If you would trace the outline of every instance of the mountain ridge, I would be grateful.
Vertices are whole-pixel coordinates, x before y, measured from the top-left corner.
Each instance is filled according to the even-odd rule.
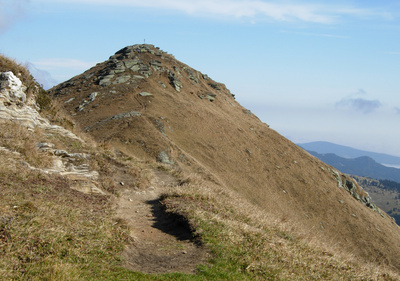
[[[55,132],[48,134],[39,129],[29,129],[19,125],[16,118],[4,119],[1,125],[0,176],[0,250],[0,274],[7,279],[77,279],[220,280],[360,280],[371,279],[396,280],[400,269],[399,229],[392,219],[373,205],[367,193],[352,179],[315,158],[270,128],[237,102],[224,85],[178,61],[154,46],[141,44],[123,48],[104,62],[51,89],[49,96],[31,93],[42,118],[70,128],[80,139],[72,140]],[[16,77],[22,77],[20,68],[0,59],[0,70],[12,70]],[[20,112],[15,104],[0,99],[0,110]],[[97,176],[90,179],[76,178],[74,172],[94,171]],[[45,169],[57,167],[68,171],[55,175],[47,174]],[[26,169],[24,161],[36,169]],[[95,193],[94,186],[102,192]]]
[[[354,229],[366,227],[355,220],[349,219],[340,202],[345,201],[357,217],[375,221],[382,216],[359,204],[351,203],[354,198],[340,199],[348,192],[337,187],[342,179],[331,172],[331,168],[313,157],[263,123],[248,110],[235,101],[234,97],[224,85],[193,69],[152,45],[133,45],[122,49],[105,61],[49,91],[52,97],[70,114],[73,121],[98,141],[109,143],[116,148],[129,155],[163,163],[190,174],[196,172],[219,186],[239,194],[268,213],[289,218],[293,221],[302,221],[304,231],[319,228],[324,239],[336,239],[338,244],[366,258],[377,253],[396,250],[390,246],[371,250],[379,244],[369,243],[370,248],[358,246],[359,239],[366,241],[371,240],[367,230],[357,233],[357,239],[353,233]],[[342,229],[343,237],[337,237],[338,228]],[[344,183],[353,181],[349,178],[343,180]],[[390,261],[396,263],[396,258]]]
[[[397,182],[400,182],[400,169],[395,168],[387,167],[378,163],[373,159],[367,156],[363,156],[352,159],[344,158],[332,153],[321,154],[313,151],[308,151],[308,152],[329,165],[330,165],[344,173],[357,176],[368,177],[375,179],[382,180],[389,180]]]
[[[367,151],[353,148],[348,146],[340,145],[334,143],[323,141],[314,141],[316,142],[300,143],[296,144],[305,149],[310,151],[314,151],[321,154],[332,153],[344,158],[355,158],[363,156],[367,156],[373,159],[377,162],[383,165],[395,165],[400,166],[400,157],[387,154]]]

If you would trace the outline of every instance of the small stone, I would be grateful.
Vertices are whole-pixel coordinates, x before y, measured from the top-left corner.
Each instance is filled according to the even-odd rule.
[[[208,93],[206,97],[210,102],[211,100],[211,102],[215,100],[216,95],[211,93]]]
[[[120,182],[120,185],[123,186],[124,186],[124,182]]]
[[[138,94],[143,97],[153,96],[153,94],[146,92],[142,92]]]

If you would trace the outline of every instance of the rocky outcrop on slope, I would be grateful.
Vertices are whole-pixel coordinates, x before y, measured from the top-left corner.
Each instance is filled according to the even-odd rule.
[[[58,135],[71,141],[84,142],[80,138],[73,133],[60,126],[50,124],[49,120],[42,117],[39,113],[33,97],[28,100],[25,93],[26,88],[18,78],[10,71],[0,73],[0,122],[13,123],[25,127],[33,132],[35,128],[40,128],[48,135]],[[28,169],[42,172],[48,174],[55,174],[67,177],[75,182],[71,187],[86,193],[94,193],[105,194],[97,186],[96,181],[99,175],[97,171],[90,170],[88,163],[90,155],[82,153],[70,153],[61,149],[57,149],[55,145],[51,143],[37,143],[36,148],[39,153],[44,153],[51,158],[52,164],[50,168],[37,168],[25,161],[23,156],[19,152],[13,151],[8,148],[0,146],[0,151],[5,154],[10,156],[11,160],[22,162]]]
[[[33,97],[27,99],[25,92],[26,88],[18,78],[10,71],[0,73],[0,120],[14,122],[30,129],[38,128],[43,129],[48,133],[59,134],[72,139],[81,140],[76,135],[60,126],[55,125],[51,125],[49,121],[38,114],[38,108]]]
[[[335,170],[329,168],[330,172],[336,177],[338,187],[343,189],[349,192],[353,197],[364,205],[370,208],[378,213],[383,217],[385,217],[382,211],[377,207],[375,203],[372,202],[372,199],[368,193],[358,184],[356,180],[351,177],[344,174],[342,174]]]
[[[132,85],[137,86],[144,82],[147,78],[157,76],[158,78],[165,77],[167,82],[158,81],[161,86],[165,88],[169,85],[174,88],[179,93],[184,86],[182,79],[187,79],[194,85],[203,81],[209,88],[209,92],[197,93],[200,98],[207,97],[210,101],[214,101],[218,93],[228,92],[228,96],[233,96],[223,84],[214,81],[207,76],[183,64],[178,64],[173,56],[149,44],[139,44],[126,47],[117,52],[106,61],[94,67],[83,74],[73,78],[66,82],[59,85],[54,89],[49,91],[55,95],[63,95],[67,94],[74,88],[80,91],[97,84],[103,88],[111,86],[124,85]],[[77,110],[82,110],[82,106],[78,106]],[[84,100],[81,104],[85,104]],[[98,69],[99,65],[102,68]]]

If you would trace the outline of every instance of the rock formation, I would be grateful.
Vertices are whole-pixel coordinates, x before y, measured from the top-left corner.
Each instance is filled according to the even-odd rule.
[[[19,79],[10,71],[0,73],[0,122],[10,122],[25,127],[29,130],[33,131],[37,128],[44,130],[46,134],[61,136],[72,141],[83,142],[80,138],[70,131],[58,125],[51,125],[48,119],[44,118],[38,113],[38,109],[34,97],[27,99],[25,92],[26,88]],[[97,171],[92,171],[87,163],[90,156],[83,153],[69,153],[65,150],[57,149],[53,143],[37,143],[36,148],[40,153],[44,153],[52,157],[52,167],[48,168],[38,168],[27,163],[19,153],[0,146],[0,150],[4,153],[10,154],[15,161],[22,161],[28,169],[37,170],[44,173],[61,175],[73,179],[76,183],[73,187],[86,193],[96,193],[105,194],[97,186],[96,181],[99,175]]]

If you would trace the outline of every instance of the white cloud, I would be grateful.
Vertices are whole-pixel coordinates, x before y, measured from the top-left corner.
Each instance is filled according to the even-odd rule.
[[[25,15],[25,11],[26,11],[29,0],[0,0],[0,34],[7,30],[13,24],[18,20]]]
[[[378,109],[382,106],[382,103],[378,100],[377,99],[373,100],[365,98],[364,98],[367,94],[366,90],[360,89],[359,88],[358,92],[352,94],[342,99],[336,103],[336,107],[339,108],[345,108],[356,111],[361,112],[365,114],[371,113]]]
[[[298,3],[301,1],[285,1],[282,3],[275,1],[251,0],[187,0],[86,0],[41,0],[53,3],[59,2],[66,3],[92,4],[97,6],[103,5],[160,9],[176,11],[198,16],[210,16],[244,18],[242,17],[252,18],[262,18],[271,19],[277,21],[301,21],[305,22],[329,24],[335,22],[340,18],[344,16],[369,17],[378,16],[388,18],[386,14],[378,13],[365,9],[346,6],[340,6],[325,4],[320,4]]]
[[[38,61],[33,62],[35,65],[39,67],[44,69],[67,68],[75,70],[85,70],[95,65],[97,63],[93,62],[87,62],[75,59],[59,58],[48,58],[50,59],[45,59]]]

